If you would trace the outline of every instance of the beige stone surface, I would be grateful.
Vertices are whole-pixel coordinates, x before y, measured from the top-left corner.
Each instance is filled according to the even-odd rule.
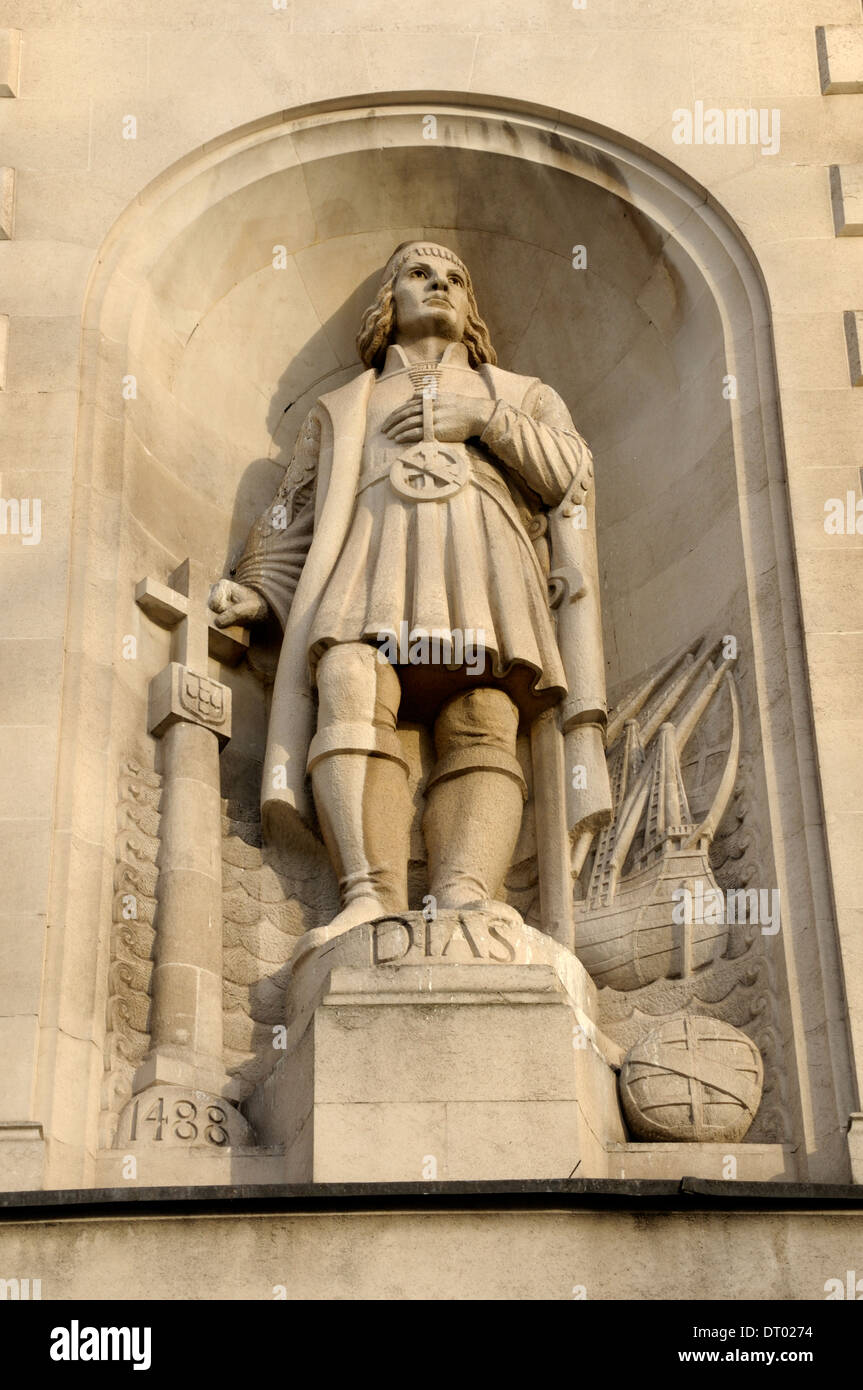
[[[4,824],[3,844],[0,848],[0,865],[4,886],[4,907],[7,912],[43,915],[47,906],[50,837],[50,828],[47,819],[21,820],[16,818]]]
[[[8,390],[16,392],[38,393],[67,390],[77,385],[78,352],[80,343],[80,325],[77,317],[67,316],[60,317],[32,313],[25,316],[9,316],[9,342],[6,386]]]
[[[462,914],[466,935],[453,946],[449,927],[435,939],[425,928],[446,925],[449,915],[430,925],[417,913],[406,919],[416,944],[406,950],[406,927],[397,932],[395,921],[355,927],[300,963],[288,995],[288,1032],[284,1058],[247,1109],[261,1141],[286,1145],[288,1181],[413,1181],[431,1175],[440,1179],[566,1177],[577,1167],[581,1176],[605,1176],[605,1140],[623,1140],[611,1059],[620,1056],[593,1025],[594,991],[583,969],[566,950],[537,930],[474,913]],[[510,943],[515,963],[493,963],[501,954],[501,938]]]
[[[838,236],[852,236],[863,235],[863,165],[832,166],[830,171],[831,187],[835,231]]]
[[[492,1201],[482,1210],[302,1213],[222,1214],[138,1217],[134,1224],[135,1261],[128,1259],[130,1220],[110,1216],[44,1221],[36,1209],[0,1225],[0,1258],[5,1269],[42,1277],[42,1299],[193,1300],[197,1299],[474,1301],[583,1300],[687,1301],[696,1289],[700,1299],[733,1302],[743,1297],[771,1304],[824,1299],[826,1282],[857,1268],[860,1218],[854,1208],[820,1212],[711,1211],[692,1198],[686,1211],[590,1211],[562,1204],[541,1212],[514,1211]]]
[[[85,27],[57,29],[43,28],[30,31],[23,47],[21,70],[22,94],[29,100],[52,100],[62,93],[70,97],[96,97],[104,99],[137,95],[147,84],[147,37],[143,34],[112,32],[101,27],[92,31]]]
[[[771,1182],[786,1183],[797,1181],[798,1167],[796,1151],[793,1145],[745,1143],[736,1144],[714,1143],[643,1143],[631,1142],[624,1145],[609,1144],[608,1149],[607,1169],[609,1178],[625,1178],[629,1180],[675,1180],[685,1171],[685,1175],[709,1181]]]
[[[863,386],[863,311],[855,310],[847,310],[844,316],[849,368],[852,386]]]
[[[863,93],[863,33],[858,25],[829,25],[817,28],[818,57],[822,91],[827,94]]]
[[[3,1095],[0,1099],[0,1118],[5,1121],[17,1122],[28,1118],[32,1108],[32,1091],[35,1055],[38,1044],[38,1019],[36,1014],[16,1013],[0,1019],[0,1043],[8,1063],[4,1069]]]
[[[21,57],[21,30],[13,28],[5,28],[0,31],[0,97],[13,98],[19,96]]]
[[[232,1147],[216,1152],[199,1147],[167,1147],[160,1149],[122,1144],[113,1150],[103,1151],[98,1155],[93,1175],[93,1186],[117,1189],[147,1187],[236,1186],[256,1184],[274,1184],[284,1182],[284,1155],[281,1150],[273,1149]]]
[[[15,206],[16,196],[16,171],[11,168],[5,167],[0,170],[0,240],[10,240],[14,233]]]
[[[0,1121],[0,1180],[4,1191],[30,1191],[39,1189],[43,1185],[45,1146],[41,1124],[17,1121]]]
[[[21,727],[13,725],[0,728],[0,753],[6,772],[0,792],[0,819],[6,820],[18,817],[37,820],[44,811],[44,803],[40,788],[52,775],[57,755],[56,729],[51,725],[34,725]]]
[[[118,4],[105,0],[8,0],[0,62],[3,161],[16,180],[14,240],[3,242],[0,295],[9,330],[0,418],[4,441],[3,497],[38,479],[50,525],[34,554],[2,537],[5,596],[0,706],[17,782],[2,804],[3,911],[42,921],[53,856],[49,953],[44,969],[32,942],[8,965],[4,995],[44,999],[39,1071],[28,1026],[10,1029],[14,1076],[56,1154],[51,1180],[92,1179],[105,1022],[118,762],[130,747],[143,752],[146,682],[167,659],[166,643],[135,625],[133,583],[158,567],[162,578],[191,550],[219,577],[274,487],[302,417],[320,392],[348,379],[360,286],[402,235],[455,236],[476,272],[507,367],[540,374],[564,394],[595,450],[609,679],[623,681],[691,634],[694,617],[745,635],[744,712],[757,755],[748,804],[757,807],[762,873],[780,881],[787,913],[774,958],[791,1000],[783,1028],[795,1076],[785,1105],[809,1175],[842,1177],[847,1115],[856,1108],[863,1025],[859,969],[859,546],[855,537],[818,534],[824,499],[856,486],[863,393],[853,390],[861,283],[855,172],[860,158],[861,28],[858,0],[777,9],[769,0],[734,0],[715,15],[679,0],[606,5],[447,0],[427,15],[387,0],[292,3],[283,13],[237,1]],[[771,158],[748,146],[674,145],[671,113],[694,102],[781,110],[781,149]],[[291,107],[317,99],[350,105],[372,90],[373,110],[292,121]],[[244,703],[248,755],[261,757],[263,696],[259,689]],[[290,265],[275,288],[269,266],[274,243],[287,245]],[[74,517],[56,475],[70,474],[78,431]],[[834,225],[828,167],[838,167],[842,225]],[[560,107],[535,129],[524,113],[531,101]],[[117,383],[128,370],[138,375],[138,400],[123,402]],[[412,108],[392,111],[387,92],[423,93]],[[141,640],[136,663],[117,657],[127,632]],[[570,247],[586,243],[588,272],[571,269]],[[438,111],[438,139],[423,139],[422,114]],[[738,402],[721,397],[726,371],[737,375]],[[121,138],[126,114],[139,120],[135,141]],[[59,832],[52,847],[46,826],[55,805]],[[225,138],[250,121],[259,131]]]

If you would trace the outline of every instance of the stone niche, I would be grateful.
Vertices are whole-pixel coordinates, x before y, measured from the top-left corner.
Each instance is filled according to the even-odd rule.
[[[782,931],[735,947],[752,953],[752,968],[694,1005],[709,1014],[737,990],[730,1019],[750,1034],[765,1058],[765,1096],[751,1138],[750,1176],[845,1179],[850,1075],[841,1037],[827,1025],[839,1012],[839,979],[825,970],[832,930],[821,842],[805,834],[815,794],[766,299],[744,240],[702,190],[639,150],[553,113],[443,97],[412,104],[397,98],[278,116],[232,134],[165,173],[118,222],[107,240],[87,301],[84,360],[59,827],[63,837],[52,898],[64,932],[55,941],[48,1010],[61,1042],[47,1089],[48,1186],[116,1181],[120,1153],[110,1151],[133,1070],[146,1049],[152,909],[159,854],[159,768],[147,727],[147,682],[169,660],[168,635],[134,606],[135,585],[146,575],[163,581],[190,555],[215,579],[228,572],[253,519],[272,500],[300,424],[316,397],[356,374],[355,330],[392,246],[414,236],[446,242],[466,259],[502,366],[547,380],[561,393],[594,453],[605,648],[611,703],[683,644],[735,636],[742,733],[739,785],[716,839],[718,882],[725,861],[746,867],[743,883],[781,889]],[[241,1101],[260,1090],[281,1055],[271,1047],[292,951],[304,928],[329,920],[336,890],[323,850],[310,836],[285,867],[261,857],[257,810],[273,649],[264,640],[234,669],[210,660],[210,674],[231,688],[234,736],[223,754],[226,1062]],[[632,1144],[620,1133],[607,1151],[611,1177],[693,1172],[691,1158],[657,1159],[660,1146]],[[691,747],[687,776],[704,791],[723,732],[719,715]],[[626,1023],[657,1006],[613,998],[605,1013],[625,1043]],[[258,1179],[283,1172],[274,1148],[259,1153]],[[254,1154],[236,1152],[223,1172],[248,1177]],[[788,975],[800,993],[791,1009]]]

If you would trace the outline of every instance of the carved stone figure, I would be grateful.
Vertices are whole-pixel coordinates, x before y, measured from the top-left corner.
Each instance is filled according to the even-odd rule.
[[[558,394],[545,383],[499,369],[465,264],[445,246],[410,242],[396,248],[359,332],[358,349],[366,370],[347,385],[320,398],[301,428],[289,467],[272,505],[254,526],[233,577],[216,584],[210,600],[219,627],[256,622],[272,611],[285,629],[272,701],[262,800],[265,835],[287,839],[298,821],[314,824],[307,773],[320,828],[339,879],[342,909],[332,923],[309,934],[323,940],[384,915],[406,910],[411,807],[399,717],[433,729],[437,760],[425,789],[424,827],[430,891],[440,909],[495,903],[519,834],[527,785],[516,742],[519,728],[531,732],[544,928],[572,947],[571,848],[607,821],[611,803],[604,753],[605,698],[593,521],[591,455]]]
[[[490,1152],[506,1152],[506,1174],[537,1175],[543,1162],[602,1175],[628,1133],[645,1141],[705,1144],[784,1135],[782,1076],[776,1032],[762,1005],[770,986],[758,894],[745,893],[743,869],[713,870],[738,856],[741,723],[734,636],[692,639],[629,684],[607,719],[590,451],[551,386],[499,369],[464,263],[447,247],[411,241],[393,252],[357,340],[365,371],[318,401],[302,425],[282,486],[251,532],[233,575],[207,593],[200,564],[189,558],[168,580],[142,579],[136,600],[153,621],[174,630],[171,662],[151,681],[148,728],[161,742],[161,793],[125,777],[118,887],[137,884],[130,858],[144,861],[153,929],[130,931],[117,898],[106,1131],[115,1148],[283,1146],[289,1181],[412,1175],[416,1136],[399,1109],[408,1095],[425,1117],[421,1151],[447,1150],[450,1175],[476,1173],[472,1148],[481,1129]],[[207,676],[207,657],[242,660],[249,626],[273,613],[283,627],[263,776],[261,846],[255,812],[221,803],[218,753],[231,734],[230,689]],[[435,1108],[460,1091],[427,1081],[452,1048],[454,1010],[467,1045],[458,1056],[482,1115],[465,1106],[439,1136]],[[420,912],[414,866],[420,818],[428,873]],[[301,828],[319,830],[339,881],[339,910],[320,847]],[[136,854],[128,839],[129,817],[151,840]],[[364,1010],[362,1062],[357,1054],[355,1007]],[[395,1090],[392,1057],[413,1059]],[[338,1076],[336,1107],[317,1076]],[[513,1131],[513,1101],[524,1107],[521,1137]],[[130,802],[146,798],[144,827]],[[550,1085],[564,1109],[548,1111]]]

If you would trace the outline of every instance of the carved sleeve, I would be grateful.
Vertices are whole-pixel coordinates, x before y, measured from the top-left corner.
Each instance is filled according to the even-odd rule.
[[[521,410],[500,399],[480,440],[496,457],[516,474],[549,506],[558,505],[574,482],[573,501],[582,502],[592,485],[593,470],[592,455],[586,443],[574,428],[568,409],[559,395],[550,386],[538,381],[527,391]]]
[[[234,579],[261,594],[284,627],[301,572],[312,540],[314,520],[316,482],[321,433],[320,418],[314,409],[306,419],[297,439],[290,462],[272,504],[254,524],[233,575]]]

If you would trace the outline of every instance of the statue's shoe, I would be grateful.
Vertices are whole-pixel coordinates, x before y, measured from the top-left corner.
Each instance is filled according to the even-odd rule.
[[[524,926],[524,920],[520,913],[511,905],[501,900],[491,899],[474,900],[462,902],[444,901],[438,901],[437,908],[439,912],[449,912],[478,913],[491,916],[509,922],[515,926]]]
[[[357,926],[390,915],[385,908],[375,897],[362,897],[350,903],[328,924],[312,929],[304,935],[292,957],[292,972],[296,971],[303,961],[307,959],[311,953]]]
[[[292,958],[291,965],[292,975],[315,952],[327,944],[358,926],[394,916],[405,915],[407,909],[401,914],[386,909],[375,897],[362,897],[348,904],[330,923],[307,932],[300,942]],[[524,926],[523,919],[516,909],[501,900],[483,899],[470,902],[438,904],[437,911],[451,913],[479,913],[507,922],[516,927]]]

